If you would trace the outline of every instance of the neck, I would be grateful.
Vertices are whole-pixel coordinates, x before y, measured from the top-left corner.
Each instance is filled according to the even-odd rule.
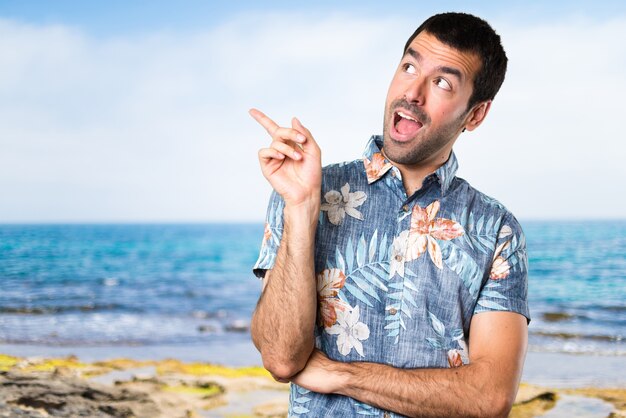
[[[451,149],[449,150],[419,163],[408,165],[392,162],[400,171],[407,196],[410,196],[422,188],[423,182],[426,177],[434,172],[439,168],[446,163],[450,156]]]

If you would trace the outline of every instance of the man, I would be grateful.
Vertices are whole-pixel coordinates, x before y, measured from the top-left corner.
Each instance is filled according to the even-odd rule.
[[[250,113],[268,132],[274,141],[258,153],[262,172],[274,189],[270,202],[261,254],[254,270],[263,280],[263,290],[252,321],[252,336],[266,367],[278,381],[291,381],[290,416],[314,417],[373,416],[508,416],[518,386],[527,344],[527,262],[524,237],[518,222],[501,204],[472,188],[467,182],[454,176],[458,165],[451,148],[462,131],[476,129],[488,114],[492,101],[504,79],[507,59],[498,36],[484,20],[463,13],[445,13],[428,18],[406,42],[403,57],[390,85],[385,106],[383,137],[375,136],[369,141],[363,159],[321,168],[320,150],[308,129],[294,118],[291,127],[280,127],[256,109]],[[499,161],[490,161],[496,174],[500,168]]]

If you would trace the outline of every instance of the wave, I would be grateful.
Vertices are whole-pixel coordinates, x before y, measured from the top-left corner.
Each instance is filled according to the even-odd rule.
[[[590,340],[594,341],[617,342],[624,342],[624,337],[620,335],[592,334],[573,333],[569,332],[555,331],[529,331],[529,335],[533,336],[544,337],[549,337],[557,339],[568,340]]]
[[[543,353],[562,353],[580,355],[609,356],[620,356],[618,357],[626,356],[626,348],[589,347],[573,345],[563,346],[548,346],[540,344],[528,344],[528,351]]]
[[[536,315],[541,320],[548,323],[571,322],[591,321],[595,323],[598,321],[609,322],[614,325],[621,326],[626,324],[626,306],[616,305],[607,305],[605,306],[593,304],[594,305],[573,306],[565,307],[555,310],[554,308],[542,309],[541,307],[535,308]]]
[[[547,322],[557,322],[570,320],[575,319],[586,319],[587,317],[581,315],[577,315],[566,312],[544,312],[541,317]]]
[[[147,339],[136,339],[114,340],[98,340],[76,339],[62,339],[40,338],[0,338],[0,344],[13,344],[17,345],[21,344],[42,346],[63,347],[71,347],[75,346],[88,347],[115,346],[142,346],[160,343],[164,343],[161,341],[155,341]],[[171,341],[165,341],[166,344]]]
[[[607,311],[616,312],[626,312],[626,306],[621,305],[618,305],[614,306],[602,306],[598,307],[598,309],[607,310]]]
[[[51,306],[39,306],[35,307],[29,306],[18,306],[14,307],[8,306],[0,306],[0,314],[27,315],[46,315],[73,312],[84,312],[107,311],[121,310],[135,312],[143,312],[143,309],[132,308],[122,305],[114,303],[107,304],[93,304],[73,305]]]
[[[0,344],[17,345],[27,345],[57,347],[96,347],[119,346],[143,346],[166,345],[181,345],[199,343],[208,343],[213,342],[216,338],[233,337],[249,340],[249,337],[244,334],[233,332],[216,334],[202,334],[182,336],[153,336],[114,338],[100,338],[93,336],[83,338],[67,337],[63,337],[55,335],[37,336],[32,336],[19,338],[7,337],[0,337]]]

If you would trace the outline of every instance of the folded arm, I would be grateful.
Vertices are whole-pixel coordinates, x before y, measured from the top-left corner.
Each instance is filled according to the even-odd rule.
[[[319,351],[314,352],[304,370],[293,379],[295,383],[316,392],[341,394],[380,408],[409,416],[432,417],[448,416],[479,417],[506,417],[511,409],[518,387],[527,345],[527,322],[523,316],[513,312],[484,312],[474,316],[471,323],[469,347],[470,364],[455,368],[437,369],[401,369],[382,364],[361,362],[345,363],[332,361]]]
[[[285,226],[280,246],[273,269],[267,272],[264,281],[264,288],[253,316],[251,327],[253,341],[261,354],[265,368],[272,373],[277,380],[288,379],[303,368],[314,347],[314,329],[316,313],[316,287],[312,261],[313,257],[312,245],[308,243],[314,240],[315,229],[306,224],[311,222],[315,225],[317,218],[308,221],[296,215],[291,215],[289,209],[285,207]]]
[[[321,162],[320,150],[309,131],[294,118],[291,128],[280,127],[261,112],[252,109],[251,115],[265,128],[272,138],[270,146],[259,151],[259,160],[263,174],[285,202],[283,214],[283,233],[273,268],[264,277],[263,290],[252,318],[251,331],[253,341],[262,356],[264,366],[278,381],[284,381],[300,371],[305,365],[314,347],[314,330],[317,302],[314,266],[314,248],[316,228],[320,210]]]

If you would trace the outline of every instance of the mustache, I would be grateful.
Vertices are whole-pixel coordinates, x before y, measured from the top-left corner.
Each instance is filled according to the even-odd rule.
[[[390,109],[392,111],[399,107],[401,107],[413,113],[422,124],[426,124],[431,122],[430,117],[420,108],[414,104],[408,102],[405,98],[400,98],[402,99],[397,99],[392,102]]]

